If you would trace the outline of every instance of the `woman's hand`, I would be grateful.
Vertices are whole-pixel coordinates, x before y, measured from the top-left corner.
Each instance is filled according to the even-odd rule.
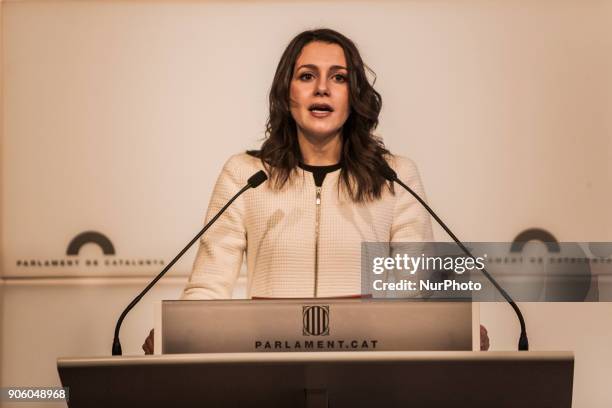
[[[150,355],[153,354],[154,348],[154,329],[151,329],[151,330],[142,347],[146,355]],[[482,325],[481,327],[481,334],[482,332]],[[482,338],[481,336],[481,340],[482,342]]]
[[[483,325],[480,325],[480,349],[481,351],[485,351],[489,350],[490,343],[487,330]]]

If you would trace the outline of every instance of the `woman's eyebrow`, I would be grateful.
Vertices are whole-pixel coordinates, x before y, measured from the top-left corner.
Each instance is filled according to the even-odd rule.
[[[296,70],[296,71],[302,69],[302,68],[306,68],[315,70],[319,70],[319,67],[313,64],[306,64],[299,66]],[[333,65],[331,66],[330,67],[330,71],[347,70],[347,68],[343,66],[339,65]]]
[[[316,70],[320,69],[317,66],[313,64],[305,64],[300,66],[296,69],[296,71],[300,69],[305,68]]]

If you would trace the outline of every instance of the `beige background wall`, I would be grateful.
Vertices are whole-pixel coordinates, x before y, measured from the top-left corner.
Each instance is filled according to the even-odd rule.
[[[551,231],[559,241],[612,241],[612,164],[612,1],[389,1],[273,2],[53,1],[1,1],[2,29],[2,108],[0,217],[1,385],[56,385],[55,357],[62,355],[108,355],[115,318],[136,292],[160,267],[16,267],[18,259],[63,259],[69,241],[81,231],[98,230],[109,236],[116,249],[115,258],[169,260],[199,229],[215,177],[228,155],[257,145],[263,134],[268,90],[279,55],[292,36],[306,28],[329,26],[349,35],[359,46],[366,61],[378,74],[376,85],[385,102],[379,132],[393,152],[411,157],[418,163],[430,202],[459,236],[468,241],[509,241],[526,228],[539,227]],[[612,312],[610,304],[525,304],[533,350],[570,349],[576,351],[575,407],[606,407],[612,402],[607,383],[612,373]],[[126,354],[139,353],[142,339],[152,324],[152,300],[177,297],[195,254],[191,250],[170,276],[126,321],[121,335]],[[507,305],[485,304],[482,308],[482,320],[490,329],[493,350],[515,348],[516,322]],[[86,245],[79,258],[107,259],[95,245]],[[446,239],[440,228],[436,230],[437,239]]]

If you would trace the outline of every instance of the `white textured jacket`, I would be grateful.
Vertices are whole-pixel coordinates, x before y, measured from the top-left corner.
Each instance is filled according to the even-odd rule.
[[[373,202],[357,204],[344,195],[339,196],[337,185],[340,170],[327,174],[321,188],[316,188],[312,173],[298,168],[298,176],[293,178],[279,191],[271,189],[267,182],[255,189],[249,190],[236,200],[201,239],[191,275],[182,295],[181,299],[207,299],[230,298],[246,253],[248,297],[323,297],[361,295],[361,242],[425,242],[433,240],[429,214],[408,192],[396,186],[394,195],[385,189],[382,198]],[[206,221],[213,217],[224,204],[245,185],[248,178],[263,167],[259,159],[244,153],[232,156],[226,163],[216,183],[207,212]],[[396,155],[390,163],[400,178],[420,195],[424,193],[416,167],[412,161]]]

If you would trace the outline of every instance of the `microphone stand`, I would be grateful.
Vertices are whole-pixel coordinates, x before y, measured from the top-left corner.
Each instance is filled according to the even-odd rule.
[[[419,195],[397,177],[397,173],[387,165],[386,168],[382,168],[381,171],[382,175],[390,182],[396,182],[412,195],[430,214],[463,251],[466,255],[476,261],[475,257],[471,253],[429,206]],[[514,310],[518,318],[521,331],[518,346],[518,350],[523,351],[527,351],[529,347],[528,337],[527,337],[525,320],[519,308],[511,297],[483,267],[481,271],[484,275],[494,286]]]
[[[173,259],[130,303],[121,314],[116,324],[112,348],[112,356],[122,355],[122,351],[119,334],[122,323],[126,316],[131,310],[144,296],[166,273],[184,254],[216,221],[235,200],[248,189],[257,187],[268,178],[263,169],[249,178],[246,185],[229,200],[219,211]]]

